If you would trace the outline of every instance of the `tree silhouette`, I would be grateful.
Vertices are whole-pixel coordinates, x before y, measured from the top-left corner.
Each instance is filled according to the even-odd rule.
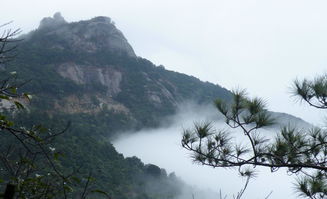
[[[198,124],[192,129],[185,130],[183,136],[181,143],[184,148],[192,152],[195,161],[207,166],[229,168],[237,168],[242,176],[251,176],[257,167],[269,167],[272,173],[281,168],[286,168],[289,173],[297,174],[297,189],[300,196],[315,199],[327,198],[327,133],[325,129],[316,127],[305,129],[287,126],[284,127],[277,133],[275,138],[270,138],[263,136],[260,132],[261,129],[272,125],[276,122],[267,109],[264,101],[259,98],[249,98],[244,90],[233,91],[233,99],[231,103],[227,103],[219,99],[215,101],[215,105],[218,111],[224,116],[226,124],[232,129],[241,129],[242,134],[246,137],[246,141],[238,143],[233,140],[231,134],[223,130],[216,131],[210,123]],[[327,76],[323,75],[311,80],[306,79],[293,81],[293,93],[301,100],[318,109],[327,109]]]
[[[68,169],[61,166],[60,159],[63,153],[56,150],[56,146],[55,138],[66,132],[69,125],[62,127],[61,131],[55,132],[40,125],[34,125],[27,127],[15,123],[13,118],[19,113],[26,114],[25,107],[32,98],[29,94],[19,92],[20,88],[27,82],[19,82],[16,71],[12,71],[9,76],[5,79],[0,80],[0,131],[1,138],[0,153],[0,187],[4,192],[0,197],[7,199],[20,198],[20,199],[29,198],[86,198],[90,192],[106,195],[106,193],[99,190],[89,190],[89,186],[93,179],[89,173],[85,178],[75,177],[78,173],[78,169]],[[16,30],[6,29],[0,37],[0,64],[4,65],[16,58],[16,50],[19,39],[16,39],[21,30]],[[0,28],[4,28],[7,24],[3,24]]]

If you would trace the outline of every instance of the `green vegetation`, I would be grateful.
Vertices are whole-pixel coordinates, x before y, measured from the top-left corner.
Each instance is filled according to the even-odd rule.
[[[68,169],[63,169],[59,160],[60,153],[56,152],[55,138],[65,132],[65,128],[60,131],[54,132],[39,125],[30,125],[30,127],[19,124],[13,117],[17,114],[22,113],[25,108],[23,102],[30,101],[32,97],[30,94],[17,92],[22,85],[16,81],[16,72],[12,72],[7,78],[0,81],[0,96],[1,102],[0,125],[1,132],[0,159],[0,189],[5,190],[0,196],[6,199],[21,198],[63,198],[79,196],[85,199],[89,192],[88,188],[91,180],[91,175],[84,179],[76,177],[74,172],[67,174]],[[3,64],[10,62],[15,56],[14,52],[16,48],[15,43],[19,41],[14,38],[20,31],[5,30],[0,38],[0,63]],[[104,194],[106,192],[94,191],[100,193]],[[77,194],[79,190],[82,194]]]
[[[185,130],[182,140],[182,146],[193,153],[194,160],[208,166],[214,167],[233,168],[237,168],[241,176],[245,176],[249,179],[254,173],[256,167],[267,167],[271,169],[271,172],[275,172],[281,168],[286,168],[290,174],[297,174],[297,190],[300,196],[313,199],[321,199],[327,197],[327,134],[326,129],[314,127],[306,130],[299,128],[287,126],[281,129],[274,139],[267,137],[260,133],[260,129],[270,126],[274,124],[274,120],[266,109],[265,104],[260,98],[249,98],[244,90],[234,92],[233,101],[230,105],[219,99],[215,103],[218,111],[225,117],[227,125],[234,129],[240,129],[242,134],[246,137],[247,143],[235,143],[229,133],[223,130],[214,133],[214,129],[210,124],[196,125],[194,129]],[[327,109],[327,76],[323,75],[312,80],[305,79],[301,81],[295,81],[293,86],[294,94],[307,103],[312,106],[319,109]]]
[[[93,197],[93,191],[104,190],[111,198],[120,199],[156,199],[175,198],[181,191],[181,187],[185,185],[173,174],[167,174],[165,170],[155,165],[145,165],[137,157],[125,158],[115,150],[110,141],[117,134],[124,131],[158,126],[164,117],[175,113],[177,105],[186,100],[193,100],[199,103],[207,103],[218,97],[229,99],[231,95],[227,90],[209,83],[204,83],[197,79],[183,74],[165,70],[161,67],[157,67],[146,59],[131,57],[123,53],[118,53],[104,49],[91,52],[76,49],[66,42],[65,35],[57,35],[49,34],[50,29],[36,30],[24,36],[17,50],[17,56],[12,60],[1,65],[0,79],[4,80],[14,72],[17,73],[16,83],[19,87],[19,93],[29,93],[33,98],[29,101],[19,101],[26,109],[17,111],[7,110],[1,111],[9,121],[13,121],[15,126],[30,129],[42,125],[42,129],[49,134],[63,131],[69,121],[70,125],[64,133],[56,137],[48,148],[46,154],[51,154],[56,166],[64,176],[74,173],[78,178],[71,180],[60,178],[54,182],[68,185],[64,188],[58,185],[59,192],[52,197],[59,198],[66,194],[68,198],[73,197],[87,197],[83,187],[87,185],[87,195]],[[101,71],[110,75],[121,74],[121,79],[118,78],[118,91],[112,92],[110,85],[103,84],[97,79],[85,79],[84,83],[79,83],[61,73],[69,74],[66,70],[59,71],[68,65],[78,66],[81,71],[86,70],[85,74],[91,71]],[[45,164],[43,156],[34,172],[29,174],[37,181],[41,178],[52,184],[51,178],[46,177],[51,168]],[[13,139],[2,135],[1,144],[2,150],[15,143]],[[7,174],[1,173],[3,189],[10,178]],[[69,29],[88,22],[63,25]],[[31,190],[37,186],[27,183]]]

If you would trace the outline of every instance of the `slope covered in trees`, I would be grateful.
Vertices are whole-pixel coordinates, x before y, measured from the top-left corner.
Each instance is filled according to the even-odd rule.
[[[47,129],[57,130],[71,122],[70,128],[56,140],[56,151],[64,151],[65,157],[60,157],[61,168],[69,168],[80,169],[83,174],[92,171],[92,176],[97,179],[97,188],[107,191],[109,195],[116,199],[151,198],[171,198],[178,195],[183,184],[172,174],[170,175],[155,165],[145,165],[137,157],[125,158],[117,152],[110,142],[113,136],[127,130],[158,126],[165,117],[174,114],[179,104],[187,101],[191,101],[201,104],[209,104],[218,97],[228,101],[232,99],[232,93],[221,87],[184,74],[166,70],[161,66],[156,66],[147,60],[136,56],[132,48],[122,34],[108,17],[98,17],[84,21],[68,23],[57,13],[54,17],[46,18],[41,21],[39,28],[23,36],[18,49],[16,58],[10,62],[0,65],[0,79],[6,79],[14,70],[18,75],[18,79],[27,84],[20,88],[21,93],[26,91],[32,95],[32,101],[20,101],[26,108],[26,112],[17,112],[10,114],[16,125],[30,127],[36,124],[41,124]]]
[[[19,71],[20,78],[31,81],[24,88],[36,96],[31,105],[31,110],[38,109],[53,115],[63,114],[78,123],[83,123],[78,121],[89,119],[89,123],[106,130],[102,134],[108,135],[119,129],[148,127],[158,125],[161,117],[173,114],[178,104],[186,100],[192,100],[199,103],[211,103],[213,99],[220,97],[227,99],[231,96],[229,91],[219,86],[206,82],[202,82],[197,78],[166,70],[162,67],[158,67],[147,60],[133,55],[130,48],[126,49],[123,44],[119,47],[111,47],[116,43],[121,43],[126,40],[120,32],[107,17],[97,17],[90,20],[72,23],[56,22],[55,18],[41,21],[48,21],[45,26],[41,24],[38,29],[24,36],[19,48],[19,57],[9,65],[2,68],[3,72]]]
[[[9,115],[16,125],[28,128],[41,123],[45,129],[50,129],[54,132],[59,131],[71,121],[70,128],[62,135],[56,139],[55,149],[59,154],[63,153],[64,157],[59,156],[61,168],[68,173],[73,169],[85,174],[92,172],[92,176],[97,179],[94,188],[106,191],[113,198],[167,198],[176,197],[184,185],[172,174],[168,174],[162,169],[155,165],[145,165],[137,157],[125,158],[115,150],[110,142],[110,138],[121,131],[157,126],[165,116],[173,114],[179,104],[186,100],[192,100],[199,103],[209,103],[218,96],[228,99],[230,94],[227,90],[207,82],[202,82],[196,78],[175,72],[165,70],[162,66],[158,67],[147,60],[136,56],[122,34],[107,17],[97,17],[91,20],[72,23],[68,23],[58,13],[52,18],[46,18],[42,20],[38,29],[22,36],[15,59],[1,65],[1,78],[5,79],[14,72],[18,75],[17,81],[28,82],[19,88],[20,92],[28,92],[33,98],[29,101],[24,100],[19,101],[26,107],[26,111],[15,111]],[[10,112],[11,108],[3,104],[2,109]],[[5,148],[6,139],[1,139]]]

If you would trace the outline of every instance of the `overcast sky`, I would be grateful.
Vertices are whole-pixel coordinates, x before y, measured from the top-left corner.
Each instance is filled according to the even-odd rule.
[[[43,17],[52,16],[55,12],[60,11],[67,21],[76,21],[101,15],[110,17],[116,22],[116,26],[122,31],[138,55],[148,59],[158,65],[162,63],[167,69],[181,72],[195,76],[203,80],[213,82],[229,89],[240,87],[247,88],[251,96],[260,96],[267,100],[271,110],[291,113],[304,118],[312,122],[318,122],[318,119],[322,114],[302,106],[290,97],[290,83],[297,77],[309,77],[326,72],[327,56],[327,1],[321,0],[310,1],[298,0],[180,0],[92,0],[60,0],[52,1],[48,0],[10,1],[1,1],[0,14],[0,23],[14,21],[12,26],[21,28],[26,32],[36,28]]]

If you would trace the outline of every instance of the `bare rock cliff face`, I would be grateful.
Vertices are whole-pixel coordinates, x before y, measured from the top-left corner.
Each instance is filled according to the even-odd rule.
[[[90,65],[79,65],[75,63],[71,62],[69,63],[63,63],[57,67],[57,72],[63,77],[67,79],[71,80],[77,84],[82,85],[87,87],[91,85],[101,85],[106,89],[106,93],[93,93],[92,96],[85,94],[81,96],[71,95],[62,99],[66,103],[56,103],[55,108],[67,113],[98,113],[105,108],[113,111],[119,113],[129,114],[129,110],[122,104],[112,99],[116,96],[121,92],[121,83],[123,75],[120,71],[116,70],[109,66],[103,67],[98,67]]]
[[[109,50],[113,51],[117,53],[124,53],[132,57],[136,57],[135,53],[133,49],[124,36],[120,30],[119,31],[109,17],[96,17],[90,20],[80,21],[79,22],[67,23],[60,13],[56,13],[53,17],[48,17],[43,19],[40,23],[38,30],[44,32],[50,38],[57,38],[61,41],[61,45],[57,42],[52,45],[48,46],[49,48],[62,49],[69,48],[75,51],[84,52],[95,53],[102,50]]]
[[[126,55],[133,58],[136,58],[134,51],[120,30],[119,31],[109,17],[98,17],[88,20],[70,23],[66,22],[59,12],[52,17],[47,17],[41,20],[39,27],[36,31],[30,34],[40,34],[42,39],[42,48],[54,50],[59,52],[64,50],[78,54],[86,55],[90,57],[95,56],[103,51]],[[105,88],[105,92],[96,92],[92,91],[92,97],[86,94],[80,95],[72,94],[56,101],[55,106],[56,109],[66,113],[97,113],[102,110],[106,109],[121,113],[129,114],[129,110],[122,104],[114,100],[114,97],[118,95],[122,90],[121,83],[123,76],[122,72],[109,65],[97,64],[86,61],[81,56],[80,61],[85,62],[82,64],[75,60],[68,60],[54,64],[56,72],[62,77],[70,80],[84,88],[98,86]]]
[[[111,97],[116,95],[121,91],[120,84],[120,83],[122,79],[122,73],[110,67],[98,67],[92,66],[78,65],[74,63],[65,63],[63,64],[62,64],[58,67],[57,72],[63,77],[71,80],[78,84],[83,85],[94,84],[98,84],[106,87],[107,89],[107,95]]]

